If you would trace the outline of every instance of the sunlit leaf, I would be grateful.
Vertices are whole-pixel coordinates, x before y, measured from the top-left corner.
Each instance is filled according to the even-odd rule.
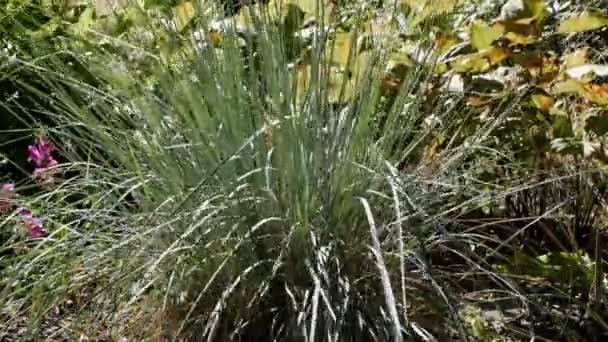
[[[505,38],[515,45],[528,45],[536,43],[538,41],[538,37],[537,36],[529,35],[524,35],[513,32],[507,32],[504,36]]]
[[[470,25],[470,30],[471,44],[479,51],[486,49],[491,47],[493,42],[500,38],[504,32],[504,26],[500,25],[496,25],[490,26],[480,21],[477,21]]]
[[[526,5],[526,6],[531,13],[533,18],[540,24],[544,19],[545,18],[547,13],[545,0],[526,0],[524,1]]]
[[[356,44],[354,33],[346,32],[339,32],[335,34],[333,41],[329,43],[330,47],[327,48],[332,52],[332,62],[344,67],[347,65],[349,57],[351,53],[356,53],[353,48]]]
[[[40,39],[44,39],[49,36],[53,34],[61,25],[61,21],[59,17],[53,17],[36,31],[32,33],[32,37]]]
[[[328,87],[328,99],[330,103],[337,103],[341,101],[348,101],[354,95],[355,91],[355,85],[353,81],[343,72],[333,69],[335,70],[330,70],[327,87]]]
[[[458,5],[463,2],[460,0],[400,0],[400,3],[407,6],[420,14],[426,13],[431,14],[445,13],[451,11]]]
[[[573,16],[567,19],[561,23],[558,29],[558,33],[565,33],[580,32],[594,30],[601,28],[608,25],[608,17],[594,11],[585,11],[580,14]]]
[[[94,10],[91,8],[86,8],[81,14],[77,23],[70,25],[70,30],[74,33],[78,35],[83,35],[87,33],[91,29],[92,29],[95,23],[94,16]]]
[[[502,6],[499,19],[503,21],[513,21],[525,18],[529,18],[534,20],[540,24],[546,16],[545,0],[509,0]]]
[[[323,85],[326,86],[327,94],[329,102],[336,103],[341,100],[346,101],[350,99],[355,94],[355,81],[348,77],[349,76],[336,67],[331,67],[324,76],[323,80],[327,83]],[[295,78],[298,101],[302,101],[310,86],[311,76],[311,71],[312,69],[310,65],[298,65],[296,71],[296,80]]]
[[[369,51],[364,51],[359,53],[351,67],[352,79],[356,81],[357,84],[360,84],[364,79],[369,68],[371,67],[370,62],[372,61],[371,52]]]
[[[387,70],[392,70],[397,67],[401,65],[408,66],[408,67],[412,66],[416,65],[415,64],[412,60],[407,54],[403,53],[395,52],[397,53],[392,53],[389,58],[387,65]]]
[[[586,99],[597,104],[605,106],[608,105],[608,83],[599,85],[595,84],[586,84],[583,88],[583,94]]]
[[[510,51],[503,48],[496,47],[489,49],[476,53],[459,56],[450,62],[453,69],[459,72],[464,72],[477,73],[486,71],[506,59],[510,55]]]
[[[569,80],[562,81],[555,83],[551,89],[551,93],[556,95],[561,94],[567,94],[578,93],[583,90],[583,85],[579,82],[573,79],[569,79]]]
[[[549,113],[555,102],[553,98],[549,96],[541,94],[535,94],[530,97],[534,106],[542,112],[545,113]]]
[[[589,61],[589,47],[578,49],[571,53],[567,54],[563,57],[565,67],[570,68],[578,66],[585,64]]]
[[[602,77],[608,76],[608,65],[588,64],[583,64],[585,65],[580,65],[570,68],[566,70],[566,74],[570,77],[574,79],[580,80],[585,76],[592,76],[591,74]]]
[[[442,55],[448,51],[459,42],[458,38],[451,34],[443,32],[436,33],[435,39],[436,49],[437,54]]]
[[[492,103],[496,101],[496,98],[491,96],[468,96],[466,102],[467,104],[474,107],[478,107],[485,106]]]
[[[191,1],[186,1],[177,6],[173,7],[173,11],[176,23],[176,28],[179,33],[192,21],[196,14],[196,10],[194,6]]]

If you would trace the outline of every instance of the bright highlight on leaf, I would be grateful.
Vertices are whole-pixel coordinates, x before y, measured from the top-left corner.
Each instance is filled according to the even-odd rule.
[[[196,10],[191,1],[187,1],[173,8],[173,10],[176,22],[176,27],[178,32],[181,32],[191,21],[194,17],[196,13]]]
[[[491,47],[493,42],[500,38],[504,32],[504,26],[495,24],[497,25],[490,26],[480,21],[476,21],[471,25],[470,30],[471,44],[479,51],[486,49]]]
[[[516,21],[525,18],[529,18],[534,20],[538,23],[542,22],[546,14],[546,7],[545,0],[508,0],[502,7],[499,19],[502,21]]]
[[[531,96],[532,102],[536,108],[538,108],[541,112],[545,113],[549,113],[554,104],[554,99],[551,97],[546,95],[540,94],[536,94]]]
[[[567,75],[572,78],[580,80],[585,76],[593,74],[601,77],[608,76],[608,65],[586,64],[582,64],[584,65],[579,65],[571,68],[566,71]]]
[[[559,33],[571,33],[589,31],[598,29],[608,25],[608,17],[596,12],[592,11],[585,11],[578,15],[569,18],[562,22],[558,30]]]
[[[566,55],[563,57],[564,63],[567,68],[570,68],[585,64],[589,61],[589,49],[587,46],[586,48],[582,48],[575,51],[571,53]]]

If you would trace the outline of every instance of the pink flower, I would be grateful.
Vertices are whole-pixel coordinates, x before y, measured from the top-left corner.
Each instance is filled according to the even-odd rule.
[[[28,146],[28,161],[33,162],[39,167],[45,167],[52,162],[56,163],[52,155],[56,149],[54,145],[42,137],[39,137],[35,144]]]
[[[56,150],[55,146],[51,143],[40,136],[35,144],[28,146],[28,161],[33,162],[36,166],[34,173],[34,178],[42,180],[44,184],[51,184],[53,180],[52,175],[49,175],[49,170],[59,165],[52,155]]]
[[[10,211],[12,206],[11,201],[14,196],[14,191],[15,187],[14,183],[6,183],[4,184],[3,184],[0,190],[0,214],[2,214],[6,213]]]
[[[20,208],[18,211],[25,225],[28,230],[28,234],[30,238],[35,239],[44,237],[48,235],[48,232],[44,229],[42,220],[38,218],[33,217],[31,211],[25,208]]]

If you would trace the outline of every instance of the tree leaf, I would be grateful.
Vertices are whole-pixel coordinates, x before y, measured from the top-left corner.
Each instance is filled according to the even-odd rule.
[[[328,48],[332,53],[331,61],[343,67],[346,67],[351,52],[356,53],[353,49],[354,45],[356,45],[354,34],[350,32],[339,32],[334,35],[333,43],[329,41],[330,46]]]
[[[608,116],[603,116],[599,115],[597,116],[592,116],[588,118],[585,123],[585,128],[587,131],[591,131],[600,136],[608,134]]]
[[[194,6],[191,1],[187,1],[177,6],[173,7],[173,11],[176,23],[176,28],[179,33],[192,21],[196,14],[196,10]]]
[[[478,73],[487,71],[493,66],[499,63],[505,59],[510,55],[510,51],[506,49],[497,47],[489,49],[476,53],[459,56],[452,60],[450,64],[455,71],[459,72]]]
[[[479,51],[486,49],[491,47],[493,42],[500,38],[504,32],[504,26],[496,24],[497,25],[490,26],[481,21],[477,21],[471,24],[470,29],[471,44]]]
[[[555,102],[553,98],[549,96],[541,94],[535,94],[530,97],[534,106],[542,112],[545,113],[549,113]]]
[[[513,21],[524,18],[530,18],[534,20],[539,24],[541,23],[546,15],[546,6],[544,0],[509,0],[502,6],[499,18],[502,21]]]
[[[351,68],[352,78],[358,86],[362,82],[367,74],[368,69],[370,66],[370,62],[372,58],[370,51],[364,51],[359,53],[356,58]]]
[[[590,101],[603,106],[608,106],[608,83],[599,85],[595,84],[586,84],[583,88],[583,96]]]
[[[585,11],[580,14],[567,19],[561,23],[558,29],[558,33],[566,33],[581,32],[586,31],[595,30],[608,25],[608,17],[594,11]]]
[[[544,19],[545,18],[547,13],[545,0],[526,0],[525,2],[526,6],[531,13],[533,18],[540,24]]]
[[[573,52],[566,55],[563,57],[565,68],[571,68],[585,64],[589,61],[589,47],[583,47],[585,48],[578,49]]]
[[[86,8],[81,14],[77,23],[71,25],[70,30],[77,35],[83,35],[87,33],[87,31],[93,27],[95,23],[94,16],[94,10],[91,8]]]
[[[571,78],[575,79],[580,80],[585,76],[592,74],[594,74],[601,77],[608,76],[608,65],[588,64],[583,64],[570,68],[566,70],[566,74]]]
[[[554,84],[551,88],[551,93],[555,95],[562,94],[567,94],[578,93],[583,90],[583,85],[579,82],[578,81],[573,79],[569,79],[569,80],[562,81]]]
[[[564,115],[557,115],[552,118],[551,130],[553,138],[564,138],[573,137],[574,134],[571,121],[568,116]]]

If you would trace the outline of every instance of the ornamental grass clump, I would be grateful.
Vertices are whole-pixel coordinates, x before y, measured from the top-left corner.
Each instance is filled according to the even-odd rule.
[[[156,89],[141,88],[139,98],[127,98],[84,86],[71,78],[43,75],[54,92],[49,109],[65,130],[55,130],[83,152],[71,154],[71,171],[79,174],[52,191],[53,196],[84,192],[82,200],[64,205],[63,240],[55,243],[53,257],[65,259],[64,252],[79,271],[54,269],[48,272],[59,279],[77,278],[80,284],[72,283],[64,289],[93,284],[112,284],[95,288],[89,299],[112,313],[94,318],[122,333],[127,324],[153,337],[215,341],[369,340],[400,341],[411,335],[428,336],[428,331],[467,339],[461,318],[445,283],[430,267],[430,251],[448,240],[440,228],[450,220],[450,214],[482,201],[484,195],[472,185],[458,182],[469,165],[461,162],[473,153],[489,153],[483,146],[493,123],[454,142],[431,160],[423,157],[430,141],[444,129],[459,131],[464,121],[455,101],[434,110],[442,122],[456,122],[453,126],[424,127],[424,119],[430,115],[424,96],[432,69],[422,64],[408,71],[397,94],[388,102],[381,88],[381,69],[387,58],[375,51],[353,94],[346,97],[326,71],[330,63],[324,58],[325,41],[312,44],[310,82],[303,86],[286,53],[284,32],[260,22],[246,47],[256,46],[254,57],[237,38],[225,37],[221,49],[211,48],[184,62],[188,67],[178,73],[169,65],[160,64]],[[30,152],[30,159],[40,171],[55,165],[52,148],[40,139]],[[486,269],[479,271],[506,288],[505,293],[519,300],[512,287]],[[21,214],[33,228],[39,223],[25,210]],[[77,101],[73,95],[93,99],[84,104]],[[424,323],[425,314],[438,319],[431,324]],[[474,268],[471,257],[464,264]]]

